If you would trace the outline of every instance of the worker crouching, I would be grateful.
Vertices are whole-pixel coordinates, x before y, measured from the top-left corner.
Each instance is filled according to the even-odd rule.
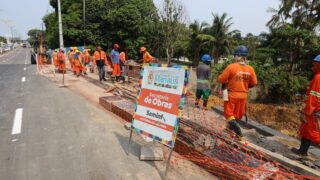
[[[299,149],[293,148],[292,151],[293,152],[297,154],[302,156],[306,156],[308,155],[308,151],[310,147],[312,142],[315,144],[320,144],[320,55],[318,55],[313,61],[312,66],[312,70],[314,74],[314,76],[312,80],[306,93],[307,99],[305,102],[305,107],[304,111],[305,115],[305,119],[301,126],[300,127],[300,132],[301,142],[300,147]]]
[[[207,109],[207,105],[210,94],[211,90],[210,92],[211,87],[210,86],[209,79],[211,76],[211,71],[210,66],[212,58],[208,55],[203,55],[201,59],[203,62],[198,67],[196,72],[197,76],[197,84],[196,97],[196,101],[195,105],[198,107],[199,107],[199,103],[202,96],[203,102],[203,107],[206,111]]]
[[[247,65],[247,57],[248,51],[245,46],[240,46],[236,48],[234,53],[235,63],[229,65],[219,77],[218,79],[221,84],[228,83],[227,87],[228,95],[228,100],[224,102],[224,115],[228,123],[228,128],[232,131],[236,133],[237,137],[241,140],[242,134],[241,129],[237,121],[242,119],[245,112],[247,101],[248,90],[253,87],[257,85],[257,78],[254,69],[249,65]]]

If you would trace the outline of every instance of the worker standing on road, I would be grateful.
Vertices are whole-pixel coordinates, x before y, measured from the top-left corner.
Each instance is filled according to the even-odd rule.
[[[96,51],[94,53],[93,60],[93,64],[97,66],[99,73],[99,80],[102,81],[102,80],[106,81],[105,76],[105,69],[104,69],[107,62],[107,60],[106,53],[102,50],[101,46],[97,46]]]
[[[71,47],[69,55],[69,60],[71,68],[72,69],[74,70],[74,57],[76,49],[75,47]],[[73,71],[74,73],[75,75],[75,71]]]
[[[58,51],[59,50],[55,49],[52,55],[52,58],[54,66],[57,67],[59,66],[58,57]]]
[[[91,51],[89,49],[85,49],[84,52],[84,66],[86,67],[86,71],[88,71],[90,63],[90,55],[89,51]]]
[[[196,97],[196,101],[195,105],[198,107],[199,107],[199,103],[202,96],[203,102],[203,107],[206,111],[207,109],[207,105],[210,94],[211,90],[210,92],[211,87],[210,86],[209,79],[211,76],[211,72],[210,65],[212,60],[210,56],[208,55],[203,55],[201,59],[203,62],[198,67],[196,71],[197,77],[197,84]]]
[[[121,81],[124,82],[125,78],[125,69],[126,55],[126,50],[122,50],[122,51],[119,56],[120,58],[121,73]]]
[[[58,69],[59,73],[62,73],[66,71],[66,65],[65,61],[64,50],[62,49],[59,50],[58,59]]]
[[[312,66],[312,70],[314,74],[313,78],[306,93],[307,99],[305,102],[305,107],[304,111],[305,115],[305,119],[300,128],[300,132],[301,142],[300,147],[299,149],[293,148],[292,151],[293,152],[299,155],[303,156],[307,156],[308,154],[308,150],[312,142],[315,144],[320,144],[320,55],[318,55],[313,61]]]
[[[256,86],[258,82],[254,69],[249,65],[247,65],[247,59],[248,49],[244,46],[238,46],[235,51],[234,54],[235,59],[235,63],[229,65],[219,77],[218,79],[221,84],[228,83],[227,87],[228,93],[228,101],[224,101],[224,115],[228,123],[228,128],[233,131],[237,134],[239,139],[241,140],[242,134],[239,124],[238,125],[237,120],[241,120],[245,112],[247,101],[247,97],[249,88]]]
[[[143,57],[140,61],[143,63],[151,63],[153,60],[154,59],[150,54],[145,47],[142,47],[141,46],[140,51],[143,55]]]
[[[118,80],[119,80],[120,74],[121,74],[120,61],[120,57],[119,50],[120,46],[118,44],[114,44],[114,47],[110,54],[111,60],[112,60],[113,68],[113,73],[111,79],[113,83],[115,79]]]
[[[83,67],[81,52],[78,50],[77,49],[73,58],[74,60],[74,69],[76,73],[77,77],[79,77],[81,72],[79,71],[82,71],[86,76],[86,70],[84,66]]]

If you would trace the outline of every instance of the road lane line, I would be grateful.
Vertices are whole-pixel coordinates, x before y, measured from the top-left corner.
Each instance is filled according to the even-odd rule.
[[[13,135],[20,134],[21,132],[22,120],[23,110],[22,108],[18,108],[17,110],[16,108],[14,119],[12,130],[11,134]]]
[[[26,81],[26,77],[22,77],[21,81],[24,82]]]
[[[26,71],[26,67],[25,66],[24,71]]]

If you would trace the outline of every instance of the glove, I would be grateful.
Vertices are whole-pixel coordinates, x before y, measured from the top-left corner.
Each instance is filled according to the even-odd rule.
[[[301,110],[298,111],[298,112],[301,123],[307,123],[305,116],[305,113]]]

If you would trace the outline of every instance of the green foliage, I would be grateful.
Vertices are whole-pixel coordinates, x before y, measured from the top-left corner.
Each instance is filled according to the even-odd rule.
[[[0,42],[6,43],[7,42],[5,38],[1,36],[0,37]]]
[[[299,74],[293,75],[290,73],[285,71],[286,67],[283,65],[279,66],[272,64],[263,64],[259,62],[251,62],[252,67],[254,68],[256,73],[259,80],[259,100],[263,102],[292,102],[294,96],[299,93],[299,94],[304,93],[308,85],[308,79],[306,76]]]
[[[94,0],[86,1],[86,23],[83,23],[82,1],[72,0],[64,0],[61,5],[62,13],[64,37],[64,42],[65,46],[88,45],[101,45],[106,50],[111,49],[112,45],[116,43],[127,50],[129,58],[135,58],[140,46],[145,46],[151,50],[156,48],[152,35],[154,30],[153,22],[157,20],[156,9],[152,0]],[[49,14],[43,18],[46,26],[46,39],[49,46],[53,48],[58,47],[58,32],[57,9],[57,4],[56,0],[51,0],[50,3],[55,10],[55,12]]]
[[[30,44],[31,46],[36,47],[39,45],[39,41],[38,43],[39,38],[43,33],[43,31],[38,29],[33,29],[29,30],[27,34],[28,34],[29,38],[27,40]]]

